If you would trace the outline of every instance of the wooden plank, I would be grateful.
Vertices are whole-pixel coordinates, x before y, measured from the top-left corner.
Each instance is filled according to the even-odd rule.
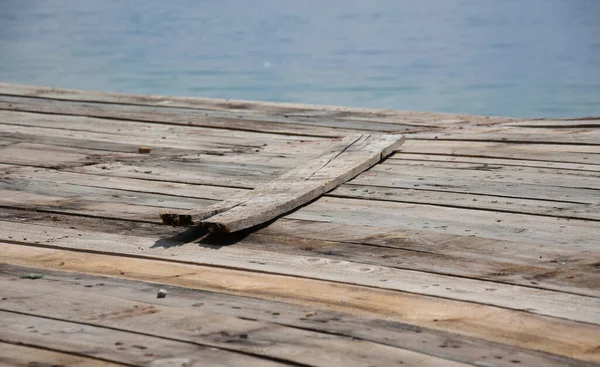
[[[11,164],[34,165],[40,167],[49,167],[53,168],[73,166],[88,165],[98,163],[102,160],[106,162],[121,159],[130,159],[134,155],[126,153],[116,153],[108,151],[95,151],[58,147],[27,143],[19,143],[0,148],[0,162],[7,164]]]
[[[299,256],[288,253],[283,258],[280,253],[233,247],[224,247],[216,251],[210,246],[196,249],[184,247],[176,250],[171,249],[172,245],[169,241],[133,236],[115,235],[88,231],[57,229],[49,227],[11,223],[0,221],[0,240],[77,250],[91,251],[157,258],[166,258],[170,260],[203,265],[219,266],[333,281],[429,295],[486,304],[590,323],[600,324],[600,298],[582,296],[528,287],[522,287],[487,281],[393,268],[374,264],[354,263],[350,261],[329,259],[317,256]]]
[[[163,139],[161,134],[150,136],[129,136],[125,134],[98,133],[94,132],[71,130],[67,131],[59,129],[40,127],[34,127],[0,124],[0,132],[9,136],[16,134],[21,134],[45,138],[67,138],[71,140],[87,140],[101,142],[140,145],[159,148],[184,149],[189,153],[195,151],[199,153],[204,151],[217,153],[236,152],[254,152],[263,150],[267,152],[273,148],[293,155],[293,146],[289,146],[284,142],[278,141],[270,146],[259,140],[254,141],[240,137],[234,138],[220,137],[200,137],[196,138],[172,137]],[[308,144],[304,144],[302,152],[306,155],[310,155]],[[317,143],[313,145],[316,149],[315,154],[320,147]],[[78,143],[74,142],[72,146],[76,147]]]
[[[126,366],[119,363],[114,363],[65,353],[57,352],[21,345],[11,344],[0,342],[0,365],[5,366],[21,367],[50,366],[77,367],[83,367],[87,366],[94,367],[111,367]]]
[[[569,128],[546,129],[522,127],[513,127],[495,125],[491,127],[468,126],[468,128],[454,129],[448,129],[443,131],[425,132],[419,132],[413,136],[414,139],[472,141],[499,142],[545,143],[556,144],[584,144],[594,146],[600,145],[600,129],[580,128],[575,127]]]
[[[522,167],[526,167],[547,169],[556,169],[564,172],[569,171],[596,174],[600,169],[600,165],[588,164],[566,163],[547,161],[528,160],[524,158],[520,160],[482,157],[457,156],[437,154],[433,155],[427,154],[415,154],[403,152],[398,152],[388,158],[387,162],[392,163],[397,161],[406,162],[412,161],[422,163],[430,162],[433,164],[438,163],[442,164],[446,162],[461,164],[485,164],[499,166],[508,166],[517,168]]]
[[[547,241],[543,242],[511,241],[474,237],[465,232],[462,236],[425,230],[387,229],[383,232],[380,227],[366,226],[358,224],[347,225],[336,223],[294,220],[284,218],[236,243],[236,248],[271,251],[281,256],[288,254],[347,261],[366,264],[471,278],[591,296],[599,296],[600,273],[595,265],[600,259],[600,253],[592,247],[581,248],[577,242]],[[169,226],[158,226],[137,221],[125,222],[122,217],[136,217],[135,213],[124,215],[119,211],[119,215],[112,213],[114,220],[97,220],[91,216],[110,215],[103,206],[98,213],[93,206],[88,211],[78,203],[76,213],[88,212],[89,216],[82,217],[61,215],[59,210],[51,210],[47,213],[5,209],[0,215],[2,220],[50,226],[60,230],[76,228],[81,231],[98,232],[147,238],[156,241],[158,247],[170,245],[175,248],[194,239],[181,240],[177,229]],[[208,239],[201,239],[200,244],[209,249],[222,247],[217,240],[216,244]],[[27,243],[39,242],[27,235]],[[12,236],[14,240],[22,240],[22,237]],[[129,213],[132,209],[125,209],[122,213]],[[148,210],[141,207],[138,212]],[[264,261],[257,259],[257,264]]]
[[[459,170],[433,166],[421,167],[417,164],[397,165],[389,161],[361,175],[350,183],[360,185],[351,187],[343,186],[343,192],[338,191],[337,196],[386,200],[413,203],[422,203],[480,209],[486,208],[502,211],[545,215],[569,218],[597,219],[598,212],[593,206],[595,191],[585,186],[595,187],[595,174],[564,174],[556,169],[547,173],[524,169],[507,170],[502,166],[470,166],[464,163]],[[145,179],[252,188],[266,180],[274,178],[285,170],[261,165],[197,163],[187,162],[183,164],[171,161],[158,160],[134,165],[122,163],[87,165],[74,170],[96,174]],[[39,154],[36,162],[26,161],[37,166],[56,163],[44,162],[46,154]],[[18,163],[22,161],[20,153],[13,158],[6,157],[4,161]],[[191,168],[202,170],[203,174],[199,176],[188,172]],[[578,187],[574,189],[556,185],[568,185]],[[35,158],[25,150],[22,155]],[[441,180],[438,170],[446,172]],[[209,156],[202,161],[212,161],[213,157]],[[151,185],[140,181],[140,187]],[[223,195],[213,199],[224,199]],[[190,196],[183,191],[181,195]]]
[[[585,247],[595,243],[598,235],[598,222],[515,214],[507,215],[501,212],[433,206],[420,204],[409,204],[371,200],[361,200],[342,198],[324,197],[310,205],[288,215],[288,218],[353,225],[369,225],[387,231],[393,229],[418,230],[459,235],[472,235],[477,237],[520,242],[573,244],[578,243]],[[155,211],[148,207],[133,206],[123,203],[97,202],[75,197],[68,198],[11,191],[7,190],[7,195],[2,195],[2,202],[12,207],[25,207],[54,212],[78,213],[98,217],[117,218],[121,217],[146,222],[159,222],[152,216],[162,212],[158,206]],[[180,198],[181,202],[185,205],[185,198]]]
[[[199,310],[209,314],[225,315],[243,320],[265,322],[271,324],[290,326],[298,329],[351,337],[410,350],[440,358],[444,358],[464,363],[485,366],[492,364],[496,366],[513,366],[516,360],[527,366],[586,366],[584,362],[473,338],[378,318],[362,317],[346,313],[331,311],[321,308],[309,308],[292,304],[170,286],[166,287],[169,293],[166,298],[156,298],[156,290],[159,285],[112,278],[92,276],[79,273],[58,272],[43,269],[44,278],[31,282],[23,279],[21,284],[34,285],[45,288],[40,292],[44,298],[66,290],[70,292],[86,290],[86,294],[101,295],[104,302],[122,300],[163,308],[168,307],[167,311],[174,310],[185,319],[188,315],[195,318]],[[0,277],[11,280],[24,274],[39,273],[41,269],[6,265],[0,265]],[[34,307],[30,313],[42,307],[42,312],[47,312],[54,307],[44,307],[41,302],[28,302],[28,307]],[[12,303],[23,303],[21,298],[4,297]],[[87,308],[66,311],[75,314],[85,312]],[[91,305],[90,310],[95,309],[99,305]],[[160,316],[155,313],[143,316]],[[73,303],[65,309],[76,307]],[[309,311],[315,314],[307,317]]]
[[[355,178],[351,183],[361,185],[368,185],[395,188],[414,189],[499,196],[510,198],[531,199],[554,201],[569,203],[598,204],[596,198],[599,193],[599,180],[593,177],[581,177],[571,180],[567,177],[556,177],[552,175],[535,174],[529,175],[512,175],[476,170],[464,170],[418,167],[404,169],[404,167],[389,164],[382,167],[376,167]]]
[[[574,165],[562,163],[542,162],[533,162],[499,159],[477,158],[465,157],[461,158],[437,156],[402,154],[395,154],[386,160],[386,164],[430,168],[478,170],[517,176],[521,174],[534,176],[538,174],[549,175],[554,175],[562,177],[571,177],[575,179],[581,178],[594,177],[600,178],[600,166],[592,165]],[[498,174],[498,178],[503,177]]]
[[[17,265],[31,266],[146,281],[185,287],[294,303],[308,307],[326,308],[356,314],[375,316],[458,334],[565,356],[590,362],[600,363],[600,353],[597,348],[598,326],[499,308],[419,295],[312,280],[249,272],[122,257],[2,244],[0,254],[2,261]]]
[[[160,216],[166,224],[186,225],[201,221],[210,231],[228,233],[234,232],[264,223],[307,203],[329,191],[376,164],[395,150],[404,142],[404,137],[397,135],[360,135],[348,137],[320,156],[266,184],[232,199],[227,200],[210,207],[190,213],[165,213]]]
[[[548,119],[544,118],[540,119],[518,120],[503,123],[502,126],[513,126],[522,127],[541,128],[539,129],[548,128],[552,129],[563,128],[596,128],[600,127],[600,119],[597,117],[584,117],[582,118],[570,118]]]
[[[122,120],[71,115],[60,115],[4,110],[0,110],[0,123],[4,125],[58,129],[66,131],[92,132],[118,135],[162,137],[169,139],[190,141],[188,139],[206,141],[211,137],[219,137],[224,138],[218,142],[235,142],[244,139],[254,142],[266,142],[270,144],[304,141],[312,141],[322,139],[308,136],[281,134],[270,134],[248,131],[243,132],[231,130],[188,125],[178,125],[160,124],[136,121],[126,121]]]
[[[590,171],[577,171],[496,165],[478,165],[466,163],[393,160],[403,164],[398,164],[387,161],[334,190],[329,196],[381,200],[489,210],[559,217],[563,218],[600,219],[600,213],[589,199],[595,197],[595,192],[585,186],[593,186],[597,173]],[[24,180],[46,180],[51,182],[156,193],[165,192],[176,196],[221,200],[241,191],[239,187],[252,188],[284,171],[266,166],[246,164],[180,163],[160,160],[155,163],[140,163],[136,165],[127,165],[120,163],[85,166],[73,170],[92,173],[61,172],[36,169],[35,173],[26,167],[11,169],[13,186]],[[192,167],[203,171],[201,176],[188,172]],[[448,179],[440,179],[437,170],[438,166],[444,172]],[[551,184],[563,184],[580,188],[559,187]],[[180,182],[195,183],[194,187]],[[479,180],[472,180],[473,176],[481,176]],[[194,188],[197,184],[203,185],[199,190]],[[212,161],[214,157],[208,156],[206,161]]]
[[[50,100],[38,101],[20,98],[11,98],[10,102],[5,96],[0,101],[0,109],[14,111],[49,114],[80,116],[114,119],[124,121],[136,121],[163,124],[196,126],[220,129],[294,135],[302,135],[318,137],[338,137],[344,134],[355,133],[357,131],[331,127],[297,124],[286,121],[266,121],[267,114],[257,119],[238,119],[239,114],[223,113],[218,116],[207,116],[207,112],[192,110],[185,111],[179,109],[167,108],[141,107],[129,105],[115,105],[91,103],[82,103],[63,101],[58,102]]]
[[[2,304],[4,310],[18,312],[24,308],[23,296],[28,298],[27,313],[49,318],[110,328],[167,339],[236,351],[302,366],[330,366],[336,364],[351,366],[364,366],[365,360],[371,364],[384,366],[402,361],[409,365],[464,366],[464,364],[404,349],[376,343],[355,338],[289,327],[278,324],[240,318],[209,311],[204,307],[184,309],[166,306],[160,303],[136,302],[102,294],[94,289],[70,286],[61,289],[60,294],[49,289],[49,285],[41,286],[42,282],[30,282],[3,280],[2,285],[7,301]],[[150,287],[157,288],[151,284],[145,284]],[[58,304],[65,306],[61,307],[52,306]],[[154,294],[150,300],[157,298]]]
[[[596,179],[600,179],[600,171],[582,171],[547,168],[520,167],[501,165],[496,165],[491,163],[477,164],[450,162],[422,162],[398,160],[388,160],[383,164],[376,167],[378,171],[385,171],[398,174],[402,172],[415,177],[419,171],[425,177],[436,174],[453,178],[470,178],[480,180],[491,180],[499,182],[526,184],[533,184],[549,186],[574,187],[600,189],[600,184],[596,183]]]
[[[475,209],[480,210],[484,209],[528,214],[585,219],[600,219],[600,212],[594,209],[594,205],[577,203],[570,201],[524,199],[486,194],[470,193],[462,193],[443,187],[438,187],[434,190],[356,184],[351,182],[338,187],[325,195],[329,196],[427,204]],[[32,185],[38,194],[57,195],[53,184],[63,184],[62,191],[75,185],[131,191],[137,193],[164,194],[186,198],[224,200],[234,195],[239,195],[247,190],[210,185],[195,185],[153,180],[148,180],[109,176],[104,176],[100,168],[97,175],[26,167],[11,166],[11,170],[5,170],[6,181],[2,186],[7,189],[25,188],[29,192],[33,192],[27,184],[33,181],[40,183]],[[207,171],[203,171],[203,179],[211,178],[210,183],[225,182]],[[430,178],[418,179],[414,182],[426,182]],[[249,176],[248,180],[251,184],[255,176]],[[155,173],[153,169],[151,174],[144,174],[144,176],[154,176]],[[269,172],[259,171],[271,177]],[[177,202],[173,207],[178,207],[182,204]],[[132,194],[120,193],[119,196]],[[157,200],[165,200],[157,196]],[[170,176],[175,177],[175,171]]]
[[[327,222],[351,225],[363,225],[379,227],[381,232],[401,229],[462,235],[471,235],[476,237],[521,242],[572,245],[577,245],[589,249],[596,248],[600,236],[600,223],[593,221],[545,217],[513,213],[509,215],[505,213],[467,209],[433,206],[422,204],[409,204],[371,200],[362,200],[342,198],[323,197],[311,204],[289,215],[288,218]]]
[[[402,147],[400,151],[404,153],[421,154],[449,155],[459,157],[501,158],[507,159],[552,162],[569,163],[592,164],[596,165],[600,164],[600,157],[597,146],[573,145],[543,144],[510,143],[488,142],[473,142],[433,140],[409,140]]]
[[[507,213],[509,215],[513,213],[528,214],[561,218],[592,220],[600,221],[600,204],[592,204],[518,198],[490,195],[492,194],[464,193],[455,191],[420,189],[366,185],[360,185],[351,183],[340,186],[326,196],[357,199],[388,201],[417,204],[427,204],[445,207],[452,207],[465,209],[484,210]]]
[[[369,225],[383,229],[425,230],[432,232],[462,235],[472,235],[483,238],[501,239],[519,242],[546,243],[559,243],[563,244],[576,243],[587,246],[595,243],[598,235],[598,224],[594,222],[516,214],[507,215],[503,213],[478,210],[431,206],[427,205],[327,197],[323,198],[289,215],[288,218],[353,225]],[[77,213],[99,217],[118,218],[120,217],[150,222],[159,222],[152,217],[161,211],[159,207],[152,211],[149,207],[132,206],[124,203],[96,202],[76,197],[68,198],[46,195],[38,195],[24,192],[7,190],[2,199],[5,205],[26,207],[55,212],[64,212]],[[182,205],[186,205],[185,198],[181,198]]]
[[[205,207],[214,203],[214,200],[207,200],[189,197],[183,198],[171,195],[167,195],[156,193],[129,192],[125,191],[66,183],[54,184],[42,181],[32,180],[22,180],[13,178],[0,181],[0,192],[6,193],[10,190],[17,191],[11,195],[21,196],[18,192],[25,192],[35,195],[39,197],[45,195],[56,197],[60,197],[63,205],[67,203],[69,199],[108,203],[116,203],[138,205],[169,209],[191,209],[199,207]],[[10,200],[14,202],[15,199],[6,198]]]
[[[13,344],[24,344],[61,352],[93,357],[101,360],[132,365],[164,365],[175,363],[193,366],[207,365],[232,366],[246,365],[253,366],[283,366],[288,364],[275,362],[260,358],[204,346],[197,343],[181,342],[113,329],[88,325],[87,323],[70,322],[50,319],[33,316],[22,313],[0,311],[0,340]]]
[[[327,118],[352,119],[364,122],[379,122],[407,124],[429,126],[433,123],[437,124],[452,124],[476,121],[490,122],[495,121],[512,121],[512,119],[443,113],[376,109],[352,107],[331,106],[276,102],[215,99],[191,97],[154,96],[107,92],[74,90],[4,83],[0,83],[0,95],[25,96],[66,101],[76,101],[99,102],[114,104],[127,104],[160,107],[175,107],[197,109],[204,111],[221,111],[260,115],[302,116],[322,119]]]
[[[235,243],[237,248],[270,251],[283,256],[288,254],[312,258],[327,258],[330,262],[343,261],[368,265],[379,266],[490,281],[505,284],[511,284],[596,297],[600,297],[600,273],[596,264],[600,261],[600,252],[580,250],[575,245],[549,246],[537,245],[525,242],[515,242],[464,236],[445,235],[437,233],[399,230],[382,233],[374,227],[285,220],[276,223]],[[489,290],[497,288],[490,286]]]
[[[84,116],[100,118],[118,119],[124,121],[139,121],[165,124],[188,125],[244,131],[249,131],[278,134],[301,135],[317,137],[338,137],[354,133],[367,132],[400,132],[423,129],[398,124],[373,122],[368,124],[358,121],[317,118],[296,117],[288,115],[284,116],[278,116],[270,114],[247,114],[230,111],[200,111],[193,109],[128,105],[120,105],[90,102],[43,100],[29,98],[0,96],[0,109],[4,110],[26,112],[62,115]]]
[[[197,331],[192,338],[215,338],[207,332],[220,320],[225,321],[234,318],[234,322],[223,322],[221,329],[231,335],[249,334],[247,328],[232,329],[232,324],[245,326],[250,322],[263,326],[263,331],[251,326],[249,336],[254,340],[266,331],[271,332],[286,326],[310,332],[317,331],[327,344],[332,339],[330,335],[352,337],[351,343],[362,353],[367,353],[368,349],[358,345],[368,341],[414,351],[437,358],[420,357],[423,366],[443,358],[468,364],[488,366],[492,363],[496,366],[513,366],[516,359],[523,365],[566,366],[586,366],[583,362],[453,334],[376,318],[367,318],[318,308],[308,308],[291,304],[169,286],[167,298],[156,299],[156,289],[161,285],[74,273],[60,272],[0,264],[0,279],[6,284],[7,293],[3,303],[5,307],[19,310],[26,301],[29,312],[56,318],[82,318],[89,322],[107,325],[118,323],[118,328],[136,328],[146,333],[156,333],[173,338],[190,338],[188,329],[193,329]],[[157,312],[131,313],[131,317],[120,317],[126,312],[114,312],[132,304],[140,308]],[[38,273],[42,270],[44,277],[34,282],[18,278],[24,274]],[[69,302],[59,308],[52,306],[58,303],[63,304],[59,298],[67,295],[85,303]],[[313,354],[330,362],[323,354],[317,353],[323,346],[315,346]],[[258,352],[272,348],[272,343],[264,347],[254,346]],[[415,360],[409,356],[402,359],[405,363]],[[369,356],[369,363],[374,364],[375,360]],[[18,294],[27,294],[24,299]],[[194,329],[201,324],[201,330]],[[152,325],[162,325],[158,329]],[[239,320],[247,321],[242,325]],[[180,325],[184,319],[186,325]]]
[[[283,256],[287,254],[349,261],[359,263],[478,279],[599,297],[600,273],[595,265],[600,259],[600,253],[592,248],[579,248],[576,243],[554,243],[549,241],[542,244],[489,239],[467,235],[455,235],[417,230],[387,230],[383,232],[379,227],[296,220],[283,218],[235,243],[237,248],[270,251]],[[187,242],[181,238],[176,228],[139,222],[125,222],[120,218],[113,220],[98,220],[94,218],[9,209],[5,208],[0,214],[1,220],[50,226],[59,229],[70,229],[74,227],[80,230],[149,238],[177,247]],[[203,238],[200,243],[207,248],[217,248],[223,246]]]

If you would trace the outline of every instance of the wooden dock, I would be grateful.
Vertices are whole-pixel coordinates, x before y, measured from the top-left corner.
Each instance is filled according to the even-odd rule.
[[[0,365],[123,366],[583,366],[600,364],[600,118],[522,119],[275,103],[116,94],[0,84]],[[160,213],[201,209],[245,192],[274,179],[316,157],[348,134],[405,134],[406,142],[390,157],[305,206],[267,224],[227,235],[211,234],[198,227],[173,227],[161,224]]]

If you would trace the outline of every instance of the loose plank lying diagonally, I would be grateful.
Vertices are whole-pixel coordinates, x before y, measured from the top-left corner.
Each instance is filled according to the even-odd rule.
[[[200,221],[212,231],[228,233],[237,231],[266,222],[305,204],[331,190],[381,161],[399,147],[405,141],[402,135],[378,135],[364,134],[347,137],[324,154],[264,185],[231,199],[198,211],[179,214],[165,213],[160,216],[165,224],[186,225]]]

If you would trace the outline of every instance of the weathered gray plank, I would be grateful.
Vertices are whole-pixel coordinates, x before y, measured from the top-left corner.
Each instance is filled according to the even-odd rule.
[[[247,131],[242,132],[233,130],[187,125],[160,124],[140,121],[124,121],[116,119],[101,118],[73,115],[61,115],[4,110],[0,110],[0,124],[24,127],[32,127],[58,129],[67,133],[72,131],[101,133],[119,135],[162,138],[163,136],[168,140],[185,140],[210,141],[210,137],[220,137],[219,143],[227,142],[232,143],[246,139],[251,142],[267,142],[271,144],[299,141],[310,141],[322,139],[308,136],[266,133]]]
[[[164,124],[189,125],[233,130],[320,137],[338,137],[352,133],[367,132],[402,132],[410,130],[422,130],[423,128],[398,124],[374,122],[366,124],[360,121],[342,120],[323,118],[313,118],[301,116],[278,116],[271,114],[248,114],[232,111],[213,111],[207,110],[201,111],[193,109],[100,103],[90,102],[58,101],[49,99],[43,100],[29,98],[0,96],[0,109],[4,110],[63,115],[86,116],[90,117],[119,119],[125,121],[139,121]]]
[[[297,116],[316,119],[332,119],[355,120],[362,122],[378,122],[424,126],[464,123],[476,121],[488,123],[495,121],[511,121],[512,119],[444,113],[390,110],[351,107],[331,106],[276,102],[215,99],[192,97],[153,96],[107,92],[74,90],[4,83],[0,83],[0,94],[15,96],[28,96],[43,99],[52,99],[65,101],[100,102],[114,104],[127,104],[160,107],[174,107],[196,109],[203,111],[219,111],[232,112],[236,114],[254,114],[262,117],[270,115],[279,115],[287,118]]]
[[[557,129],[546,128],[546,129],[522,127],[514,127],[493,125],[493,127],[475,127],[471,126],[467,128],[457,129],[449,129],[444,131],[426,132],[420,132],[413,137],[416,139],[434,139],[438,140],[467,141],[508,142],[537,143],[542,142],[547,143],[568,144],[585,144],[595,146],[600,145],[600,129],[581,128]]]
[[[160,216],[166,224],[185,225],[200,221],[212,231],[231,233],[266,222],[309,202],[338,186],[379,162],[399,147],[404,141],[404,137],[397,135],[360,135],[346,138],[322,155],[288,172],[274,180],[249,192],[244,193],[237,197],[204,209],[190,213],[166,213]]]
[[[138,201],[139,196],[135,193],[140,193],[142,197],[147,193],[161,195],[179,196],[178,202],[172,208],[181,207],[196,198],[201,199],[224,200],[234,195],[238,195],[247,190],[223,186],[217,186],[216,183],[228,183],[222,176],[226,173],[222,169],[220,177],[208,170],[203,171],[202,180],[209,180],[210,185],[195,185],[155,180],[156,168],[137,169],[139,176],[151,179],[136,179],[124,177],[114,177],[103,175],[104,170],[98,169],[98,174],[89,174],[28,167],[11,166],[10,170],[5,169],[4,182],[0,186],[7,189],[21,189],[39,194],[56,195],[58,191],[54,190],[54,184],[64,185],[60,190],[65,191],[67,197],[78,191],[77,186],[84,186],[129,191],[133,193],[116,193],[115,198],[122,196],[136,198],[135,202],[147,206],[148,201]],[[418,188],[387,187],[380,185],[359,185],[351,182],[341,185],[325,195],[340,197],[368,199],[468,208],[479,210],[495,210],[510,213],[532,214],[568,218],[591,219],[600,220],[600,213],[594,204],[577,203],[567,199],[563,201],[555,200],[554,196],[549,196],[550,200],[526,199],[485,194],[462,192],[443,187],[437,187],[433,190]],[[253,184],[260,176],[256,174],[245,176],[249,184]],[[413,184],[427,184],[428,178],[418,178],[412,180]],[[259,172],[269,177],[276,176],[263,168]],[[161,202],[160,206],[166,206],[164,198],[156,197]],[[170,175],[180,178],[174,169]],[[98,198],[102,201],[116,201],[113,199]],[[239,167],[241,172],[246,172],[243,167]],[[65,190],[73,187],[71,192]],[[175,202],[172,198],[166,201]],[[538,191],[541,187],[534,186]],[[112,169],[117,166],[107,166]],[[0,166],[0,173],[4,169]]]
[[[288,217],[312,221],[354,225],[370,225],[387,231],[391,229],[419,230],[460,235],[472,235],[482,238],[503,239],[518,242],[576,244],[585,245],[597,243],[598,222],[544,217],[512,213],[510,214],[489,211],[417,204],[411,204],[343,198],[324,197],[319,200],[289,215]],[[158,222],[158,216],[161,211],[159,207],[154,210],[147,206],[130,205],[120,202],[93,201],[73,195],[69,198],[46,194],[52,189],[50,183],[43,195],[27,193],[27,186],[21,191],[6,190],[6,195],[1,195],[4,205],[26,208],[37,208],[41,210],[82,214],[98,217],[117,218],[121,217],[141,221]],[[185,198],[179,198],[183,206],[188,205]],[[122,195],[130,195],[127,191]],[[7,181],[10,184],[10,174]]]
[[[570,163],[534,160],[529,160],[525,158],[519,159],[509,159],[485,157],[457,156],[438,154],[423,154],[402,152],[392,155],[388,160],[389,164],[397,161],[406,162],[414,161],[420,163],[444,164],[446,163],[490,165],[499,166],[513,167],[517,168],[524,167],[559,170],[565,172],[570,171],[595,174],[600,171],[600,165],[594,164]]]
[[[39,167],[50,167],[54,168],[63,167],[87,165],[103,162],[109,162],[122,159],[126,160],[135,157],[133,154],[125,153],[117,153],[108,151],[68,148],[43,145],[31,143],[18,143],[4,147],[0,147],[0,162],[7,164],[14,164],[31,165]]]
[[[328,194],[328,196],[355,199],[389,201],[412,204],[428,204],[437,206],[500,212],[510,215],[514,213],[527,214],[561,218],[591,220],[600,221],[600,204],[579,203],[495,196],[491,194],[475,194],[452,191],[419,189],[351,184],[346,184],[340,186]]]
[[[598,204],[600,195],[600,180],[594,177],[580,177],[571,179],[555,175],[531,174],[513,175],[475,170],[462,170],[421,167],[407,167],[405,171],[402,167],[386,163],[385,167],[375,167],[349,182],[353,184],[394,188],[413,189],[486,195],[512,198],[545,200],[569,203]]]
[[[35,367],[50,366],[73,367],[112,367],[127,366],[123,364],[104,361],[87,357],[80,356],[67,353],[56,352],[27,346],[0,342],[0,365],[14,367]]]
[[[568,163],[594,164],[596,165],[600,164],[600,155],[598,152],[600,148],[596,146],[556,144],[541,144],[486,142],[470,141],[472,142],[458,141],[428,140],[407,140],[400,150],[404,153],[447,155],[458,157],[468,157],[505,158],[516,160],[521,160]]]
[[[208,365],[227,366],[249,365],[254,366],[282,366],[287,364],[274,362],[260,358],[204,346],[196,343],[189,343],[176,341],[102,327],[92,326],[83,323],[55,320],[0,310],[0,341],[16,344],[25,344],[62,352],[94,357],[102,360],[131,365],[148,365],[152,363],[157,365],[180,362],[179,364],[187,363],[188,366],[204,366]]]

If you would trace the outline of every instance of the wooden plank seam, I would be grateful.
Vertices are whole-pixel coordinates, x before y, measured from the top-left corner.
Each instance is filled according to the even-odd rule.
[[[185,226],[197,224],[204,226],[211,232],[229,233],[256,226],[274,219],[311,201],[332,190],[383,160],[400,146],[405,140],[404,136],[395,134],[361,134],[348,136],[319,156],[291,170],[272,181],[232,198],[199,210],[176,213],[169,212],[160,214],[163,223],[176,226]]]

